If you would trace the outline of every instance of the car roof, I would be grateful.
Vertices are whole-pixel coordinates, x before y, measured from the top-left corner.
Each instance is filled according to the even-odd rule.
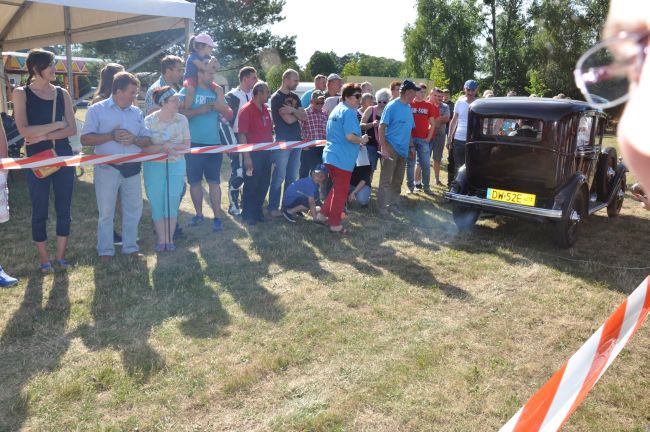
[[[540,119],[547,121],[556,121],[571,113],[589,111],[597,111],[589,106],[586,102],[576,100],[564,99],[538,98],[521,97],[492,97],[478,99],[471,104],[471,112],[486,116],[503,116],[522,117]]]

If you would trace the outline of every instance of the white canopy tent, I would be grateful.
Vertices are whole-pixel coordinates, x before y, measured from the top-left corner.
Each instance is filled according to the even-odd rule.
[[[192,31],[195,14],[195,4],[182,0],[35,0],[31,1],[19,0],[0,0],[0,52],[4,50],[18,50],[65,44],[69,77],[68,82],[72,83],[71,52],[71,44],[87,42],[177,28],[186,28],[186,39]],[[0,85],[2,96],[2,109],[6,107],[5,85]],[[0,55],[0,74],[4,71]]]

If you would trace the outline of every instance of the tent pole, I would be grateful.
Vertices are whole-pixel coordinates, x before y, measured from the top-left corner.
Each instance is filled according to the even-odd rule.
[[[64,5],[64,18],[65,34],[66,56],[66,63],[68,87],[68,91],[72,99],[75,100],[75,93],[73,75],[72,65],[71,40],[71,26],[70,7]]]
[[[185,48],[185,61],[189,55],[190,50],[189,43],[192,34],[194,30],[194,23],[193,21],[189,19],[185,19],[185,44],[184,42]]]
[[[2,54],[3,48],[2,44],[0,44],[0,77],[1,81],[0,90],[0,112],[8,112],[7,90],[6,86],[7,78]]]

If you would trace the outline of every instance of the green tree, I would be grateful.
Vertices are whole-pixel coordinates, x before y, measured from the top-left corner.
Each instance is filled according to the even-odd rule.
[[[530,68],[535,70],[549,88],[549,93],[554,94],[562,92],[573,98],[582,97],[575,85],[572,72],[579,57],[598,40],[601,26],[605,19],[608,10],[607,1],[601,0],[533,0],[530,8],[528,20],[531,24],[528,30],[526,61]]]
[[[343,68],[342,72],[342,76],[345,78],[351,76],[356,76],[360,75],[360,71],[358,62],[354,60],[348,62]]]
[[[539,97],[545,97],[549,92],[549,88],[540,76],[540,74],[535,69],[530,69],[527,74],[529,79],[529,85],[525,87],[525,90],[532,95],[533,94]]]
[[[395,77],[400,76],[400,72],[405,64],[400,61],[383,57],[378,57],[362,54],[358,62],[359,66],[359,74],[363,76]]]
[[[476,0],[417,0],[417,17],[414,25],[406,27],[403,35],[405,55],[405,70],[409,76],[429,76],[432,57],[444,59],[445,74],[450,80],[450,84],[453,89],[461,89],[465,80],[474,77],[476,71],[478,48],[477,41],[481,31],[482,19]]]
[[[214,53],[219,60],[226,75],[237,75],[238,70],[244,65],[252,65],[259,69],[267,70],[274,66],[296,61],[295,36],[287,37],[279,37],[272,34],[269,26],[282,20],[282,10],[285,0],[258,0],[246,2],[246,14],[242,13],[242,0],[197,0],[196,5],[195,33],[208,32],[217,43]],[[183,30],[173,30],[83,44],[82,54],[118,61],[128,66],[174,40],[183,34]],[[141,68],[143,70],[158,70],[161,55]],[[185,53],[181,43],[168,51],[177,54]]]
[[[444,62],[438,58],[434,58],[431,63],[431,69],[429,74],[429,78],[433,83],[434,86],[441,88],[445,88],[449,86],[450,79],[445,75]]]
[[[315,51],[310,58],[310,59],[306,66],[306,70],[313,76],[319,74],[323,74],[327,75],[331,73],[338,73],[340,70],[338,66],[338,58],[334,52],[327,52]]]

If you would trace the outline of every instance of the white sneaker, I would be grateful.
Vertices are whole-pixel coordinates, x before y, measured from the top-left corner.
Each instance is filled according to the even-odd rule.
[[[235,203],[231,203],[229,207],[228,213],[235,216],[241,215],[242,211],[243,210],[239,209]]]

